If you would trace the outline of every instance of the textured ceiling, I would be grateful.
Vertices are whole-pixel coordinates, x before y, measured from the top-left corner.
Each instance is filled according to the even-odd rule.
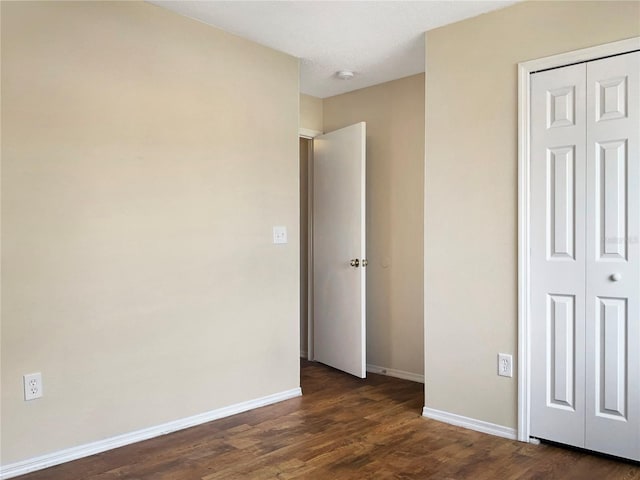
[[[424,46],[423,33],[428,30],[516,3],[512,0],[508,1],[167,1],[153,0],[152,3],[264,45],[300,58],[300,88],[303,93],[323,98],[415,74],[424,71]],[[341,80],[335,77],[336,70],[352,70],[357,75],[351,80]]]

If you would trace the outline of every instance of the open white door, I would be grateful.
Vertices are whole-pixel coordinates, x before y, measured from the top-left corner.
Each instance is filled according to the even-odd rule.
[[[313,262],[314,360],[318,361],[361,378],[366,378],[366,294],[365,273],[366,269],[365,236],[365,173],[366,161],[365,148],[366,124],[363,122],[314,138],[313,185]]]

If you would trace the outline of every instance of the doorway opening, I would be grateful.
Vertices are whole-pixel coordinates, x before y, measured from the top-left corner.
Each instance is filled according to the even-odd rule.
[[[311,221],[312,203],[312,180],[313,142],[311,138],[299,137],[299,174],[300,210],[300,318],[300,357],[309,360],[313,360],[313,332],[311,292],[312,285],[311,244],[311,233],[312,225]]]
[[[366,183],[366,123],[360,122],[314,137],[312,141],[304,138],[299,139],[300,175],[299,181],[300,189],[300,352],[302,356],[362,378],[366,377],[366,244]]]

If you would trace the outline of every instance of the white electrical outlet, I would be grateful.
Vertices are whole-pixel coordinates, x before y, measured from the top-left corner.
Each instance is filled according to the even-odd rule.
[[[27,401],[39,398],[43,396],[42,373],[31,373],[23,376],[24,386],[24,397],[25,401]]]
[[[288,240],[287,239],[287,230],[286,226],[274,226],[273,229],[273,243],[276,244],[286,244]]]
[[[498,376],[511,377],[513,376],[512,371],[512,355],[500,353],[498,355]]]

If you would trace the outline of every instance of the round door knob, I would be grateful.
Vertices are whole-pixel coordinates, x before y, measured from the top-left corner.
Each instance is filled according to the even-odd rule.
[[[350,265],[353,267],[358,267],[360,263],[359,260],[360,259],[355,258],[357,259],[353,259],[350,261]]]
[[[621,280],[622,276],[620,273],[614,273],[609,276],[610,280],[614,282],[617,282]]]

